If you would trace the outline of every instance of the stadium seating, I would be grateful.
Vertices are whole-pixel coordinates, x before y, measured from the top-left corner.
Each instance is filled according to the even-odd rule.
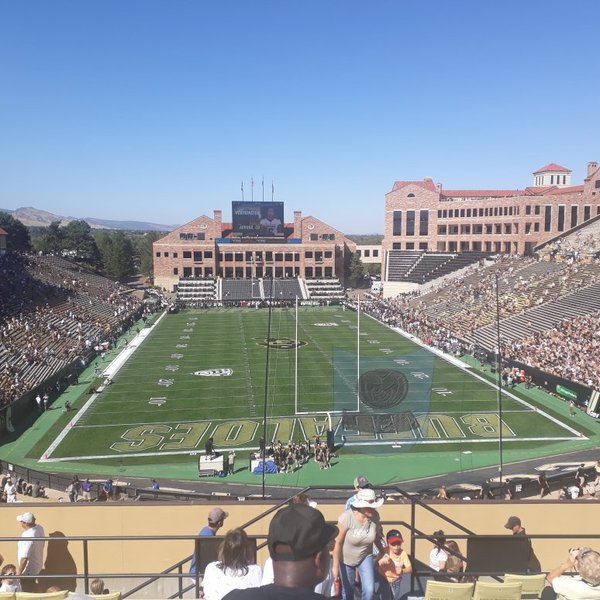
[[[345,295],[343,288],[338,278],[333,278],[329,279],[306,279],[305,281],[309,296],[309,299],[320,302],[335,301],[340,301],[344,299]]]
[[[520,600],[522,592],[522,582],[500,583],[495,583],[477,581],[475,585],[475,591],[473,596],[473,600]]]
[[[507,574],[504,577],[504,583],[512,583],[514,582],[522,584],[522,598],[528,598],[532,599],[540,597],[546,581],[544,572],[539,574],[531,575]]]
[[[453,583],[430,580],[428,579],[425,594],[425,600],[471,600],[474,587],[474,583]]]

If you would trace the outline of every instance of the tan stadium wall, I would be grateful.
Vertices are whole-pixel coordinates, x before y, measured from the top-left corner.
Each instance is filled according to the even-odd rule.
[[[83,573],[83,544],[79,541],[58,541],[65,536],[93,536],[194,535],[205,525],[208,511],[216,505],[198,504],[110,503],[101,505],[69,504],[38,504],[4,505],[0,511],[0,530],[3,536],[19,537],[21,530],[15,516],[27,510],[32,511],[49,536],[58,538],[46,546],[46,565],[50,573]],[[510,515],[518,515],[529,534],[567,534],[573,537],[569,540],[533,540],[534,549],[544,571],[551,569],[563,559],[569,547],[587,545],[600,549],[600,542],[577,539],[577,534],[600,535],[600,523],[597,518],[598,505],[595,501],[489,502],[451,502],[430,505],[475,533],[497,535],[508,534],[503,526]],[[191,554],[194,545],[191,540],[154,541],[136,540],[132,541],[90,541],[89,546],[89,569],[95,573],[142,573],[159,572]],[[238,502],[230,505],[219,505],[231,514],[221,532],[243,524],[267,509],[270,505]],[[417,506],[415,524],[418,529],[428,534],[442,528],[450,539],[461,532],[425,509]],[[410,522],[411,504],[390,501],[379,510],[386,530],[401,521]],[[0,553],[4,556],[5,564],[16,561],[16,541],[6,541],[0,538]],[[339,503],[318,505],[327,520],[336,521],[343,507]],[[417,541],[416,557],[426,562],[431,546],[427,541]],[[267,534],[268,517],[246,530],[251,535]],[[405,548],[410,550],[408,530],[400,527],[405,535]],[[466,551],[466,540],[458,542],[462,550]],[[259,563],[267,557],[264,552],[259,557]]]

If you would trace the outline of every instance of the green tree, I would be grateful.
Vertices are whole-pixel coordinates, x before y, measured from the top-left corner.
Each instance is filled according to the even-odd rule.
[[[116,280],[121,281],[135,273],[134,256],[134,247],[131,239],[122,232],[119,232],[99,234],[96,238],[97,245],[101,256],[105,275],[110,278]]]
[[[84,262],[97,268],[101,268],[101,257],[94,237],[91,232],[91,228],[88,223],[83,220],[76,220],[70,222],[62,229],[64,237],[64,248],[73,251],[75,260]]]
[[[62,229],[59,221],[53,221],[43,232],[41,236],[36,243],[36,248],[44,252],[54,254],[60,254],[64,248],[64,230]]]
[[[351,283],[355,286],[361,286],[365,279],[365,268],[360,258],[357,253],[353,253],[351,257],[349,262],[348,271],[348,277]]]
[[[147,232],[135,239],[135,249],[139,272],[147,277],[153,277],[153,243],[164,236],[165,234],[161,232]]]
[[[31,250],[31,241],[27,227],[21,222],[8,213],[0,212],[0,228],[7,232],[7,249],[16,252],[26,252]]]

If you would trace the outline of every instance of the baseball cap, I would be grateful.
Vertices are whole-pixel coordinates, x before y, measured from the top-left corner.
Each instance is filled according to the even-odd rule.
[[[16,520],[27,524],[31,524],[35,522],[35,516],[30,512],[26,512],[16,517]]]
[[[401,534],[398,530],[394,529],[393,529],[388,532],[386,536],[386,540],[388,544],[398,543],[402,543],[403,539]]]
[[[229,513],[224,511],[220,508],[212,508],[208,515],[208,521],[211,523],[217,523],[223,520],[229,516]]]
[[[360,489],[366,488],[370,486],[370,482],[368,480],[365,476],[359,475],[361,476],[357,476],[354,480],[354,487],[357,488],[362,488]]]
[[[582,547],[579,552],[576,559],[576,566],[582,579],[593,586],[600,585],[600,554],[596,551],[588,547]]]
[[[272,561],[297,561],[306,559],[314,556],[327,545],[330,540],[338,534],[338,527],[327,524],[321,512],[305,504],[293,504],[280,510],[270,522],[268,538],[268,547]]]
[[[521,526],[521,521],[519,517],[515,516],[510,516],[507,521],[507,522],[504,527],[507,529],[511,529],[515,527],[516,526]]]

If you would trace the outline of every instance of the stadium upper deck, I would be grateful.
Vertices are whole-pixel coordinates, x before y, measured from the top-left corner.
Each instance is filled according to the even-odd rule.
[[[312,216],[303,217],[301,211],[294,211],[293,223],[285,223],[282,217],[280,230],[276,235],[256,236],[240,234],[240,229],[248,226],[244,223],[235,223],[236,214],[232,223],[222,223],[222,210],[215,210],[213,218],[203,215],[169,233],[153,244],[155,285],[172,292],[181,278],[221,276],[226,278],[297,277],[315,278],[330,277],[344,278],[344,265],[350,254],[355,251],[357,245],[338,230]],[[265,213],[271,205],[282,203],[258,203],[245,203]]]
[[[571,170],[552,163],[533,173],[533,186],[520,190],[443,190],[441,185],[428,178],[421,181],[396,181],[385,199],[385,231],[382,256],[384,275],[387,254],[393,250],[425,250],[447,252],[477,251],[512,254],[531,254],[535,247],[574,227],[600,213],[600,169],[597,162],[588,162],[587,175],[582,185],[571,185]]]

